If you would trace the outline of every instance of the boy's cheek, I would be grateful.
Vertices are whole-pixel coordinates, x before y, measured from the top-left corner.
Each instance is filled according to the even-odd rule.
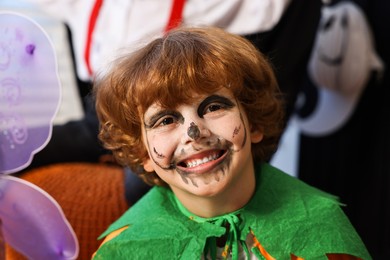
[[[221,133],[219,135],[230,141],[235,142],[235,140],[241,140],[245,135],[245,127],[242,121],[241,120],[237,120],[231,119],[232,120],[227,120],[224,122],[220,122],[217,124],[219,129],[215,132]]]

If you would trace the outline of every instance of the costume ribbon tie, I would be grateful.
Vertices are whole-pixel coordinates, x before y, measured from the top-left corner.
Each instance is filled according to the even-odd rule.
[[[238,216],[243,209],[238,210],[234,212],[219,216],[211,218],[205,218],[199,217],[193,214],[186,209],[176,198],[177,204],[181,212],[192,220],[199,223],[203,223],[207,222],[214,225],[225,228],[227,230],[225,234],[226,236],[226,242],[221,256],[223,260],[224,259],[228,259],[230,255],[232,260],[237,260],[239,256],[239,252],[240,244],[243,249],[248,259],[249,259],[250,255],[245,239],[240,236],[245,226],[244,220]],[[213,260],[217,260],[217,238],[213,236],[208,238],[206,242],[204,253],[204,257],[206,260],[208,254]]]

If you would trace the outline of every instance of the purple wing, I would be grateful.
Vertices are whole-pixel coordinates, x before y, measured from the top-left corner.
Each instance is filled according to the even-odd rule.
[[[30,259],[76,259],[79,250],[77,239],[57,202],[44,191],[36,186],[28,182],[12,176],[0,176],[0,218],[2,222],[2,231],[6,242],[13,246],[17,250],[26,256]]]
[[[0,16],[0,173],[11,173],[27,167],[31,162],[33,155],[43,148],[50,138],[53,120],[58,108],[60,99],[60,84],[57,72],[57,65],[54,50],[46,34],[36,23],[25,17],[14,13],[2,12]]]
[[[0,218],[1,228],[6,242],[30,259],[75,259],[79,251],[77,238],[73,230],[56,201],[48,194],[33,184],[5,174],[16,172],[28,166],[34,155],[46,145],[51,135],[52,123],[60,102],[60,85],[57,73],[57,65],[54,50],[48,38],[42,29],[33,21],[23,16],[13,13],[0,13]]]

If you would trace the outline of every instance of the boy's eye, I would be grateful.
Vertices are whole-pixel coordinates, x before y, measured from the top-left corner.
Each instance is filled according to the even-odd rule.
[[[158,125],[167,125],[171,124],[175,122],[174,118],[170,117],[165,117],[167,118],[163,118]]]
[[[168,126],[172,124],[174,124],[178,122],[179,120],[177,117],[169,115],[165,115],[167,116],[162,117],[154,122],[152,125],[152,128],[156,128]]]
[[[180,122],[184,121],[183,117],[180,113],[173,111],[161,111],[163,112],[159,113],[153,117],[152,118],[149,122],[149,128],[156,128],[168,126]]]
[[[204,114],[205,114],[219,110],[223,108],[223,106],[218,104],[212,104],[207,107],[206,108],[204,112]]]
[[[234,107],[234,103],[229,99],[226,97],[217,95],[213,95],[206,98],[206,99],[201,102],[198,108],[198,114],[201,118],[205,115],[209,113],[216,112],[220,110],[223,111],[230,108]]]
[[[162,127],[177,123],[177,122],[181,122],[184,120],[182,115],[176,111],[166,110],[160,110],[146,118],[145,121],[145,126],[150,129],[155,128]]]

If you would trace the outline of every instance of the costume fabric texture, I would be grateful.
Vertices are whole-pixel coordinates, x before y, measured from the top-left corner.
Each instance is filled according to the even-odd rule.
[[[296,179],[267,164],[263,164],[256,167],[256,190],[254,196],[245,207],[237,211],[237,217],[242,220],[239,225],[238,239],[244,239],[251,232],[270,256],[276,259],[290,259],[292,255],[306,259],[327,259],[326,254],[331,253],[349,254],[364,259],[371,259],[364,245],[341,209],[339,203],[335,197],[311,187]],[[195,216],[188,216],[188,211],[183,213],[183,209],[170,189],[163,187],[155,187],[100,236],[103,237],[124,226],[130,226],[118,236],[101,246],[94,259],[202,259],[204,252],[204,248],[213,237],[220,237],[226,233],[226,227],[217,225],[211,221],[204,221],[198,222],[199,218]],[[261,260],[263,257],[258,247],[248,249]]]

